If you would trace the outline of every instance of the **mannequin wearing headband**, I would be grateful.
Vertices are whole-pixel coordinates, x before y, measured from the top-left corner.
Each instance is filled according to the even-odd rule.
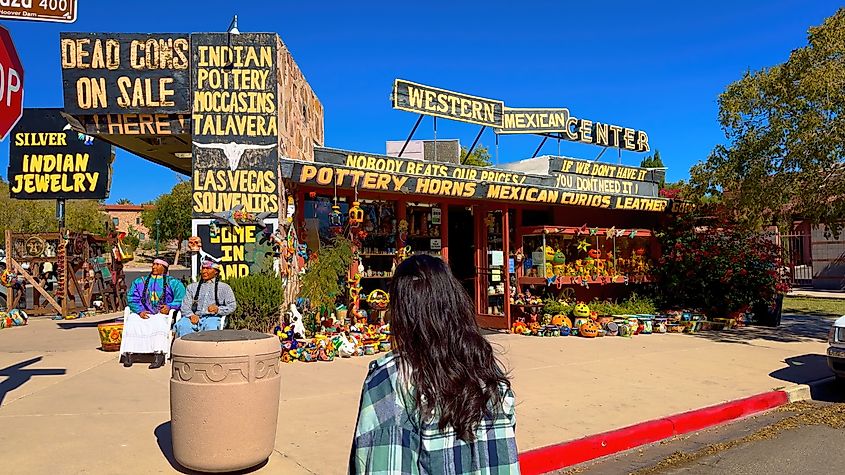
[[[186,290],[180,281],[167,275],[168,262],[157,258],[153,263],[150,274],[136,279],[129,288],[127,299],[130,312],[124,323],[124,328],[121,346],[121,353],[126,367],[132,366],[134,353],[153,353],[156,357],[150,368],[158,368],[164,365],[165,358],[170,349],[171,311],[179,309]]]
[[[220,281],[218,264],[211,261],[205,261],[200,271],[201,280],[188,286],[185,297],[182,302],[181,312],[183,317],[176,324],[175,329],[177,337],[181,337],[189,333],[220,329],[221,317],[228,316],[236,309],[237,305],[234,293],[229,285]]]

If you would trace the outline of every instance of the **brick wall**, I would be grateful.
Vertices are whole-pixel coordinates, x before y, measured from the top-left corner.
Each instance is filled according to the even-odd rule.
[[[116,218],[118,221],[116,227],[118,231],[124,232],[128,232],[130,225],[139,232],[144,234],[145,239],[151,239],[150,230],[140,222],[141,214],[143,207],[134,205],[105,205],[100,209],[109,216],[113,223]]]

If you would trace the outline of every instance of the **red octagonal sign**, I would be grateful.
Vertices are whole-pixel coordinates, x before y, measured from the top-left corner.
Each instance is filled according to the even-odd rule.
[[[24,84],[24,70],[9,32],[5,27],[0,26],[0,140],[4,139],[22,116]]]

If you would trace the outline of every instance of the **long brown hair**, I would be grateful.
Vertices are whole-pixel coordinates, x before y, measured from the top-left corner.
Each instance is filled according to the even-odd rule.
[[[408,372],[417,407],[424,418],[433,413],[439,418],[438,427],[443,430],[451,426],[462,441],[474,441],[476,429],[483,417],[489,417],[501,409],[503,386],[510,387],[509,379],[495,357],[492,346],[482,335],[475,319],[476,314],[469,296],[442,260],[426,255],[409,257],[397,267],[390,287],[391,331],[396,344],[395,352],[401,364]]]

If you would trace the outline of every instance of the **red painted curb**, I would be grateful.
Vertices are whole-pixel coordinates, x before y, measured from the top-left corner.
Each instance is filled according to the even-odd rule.
[[[786,404],[789,396],[783,391],[772,391],[750,397],[699,409],[614,430],[575,440],[531,450],[521,453],[519,458],[522,475],[534,475],[564,468],[657,441],[709,427]]]

